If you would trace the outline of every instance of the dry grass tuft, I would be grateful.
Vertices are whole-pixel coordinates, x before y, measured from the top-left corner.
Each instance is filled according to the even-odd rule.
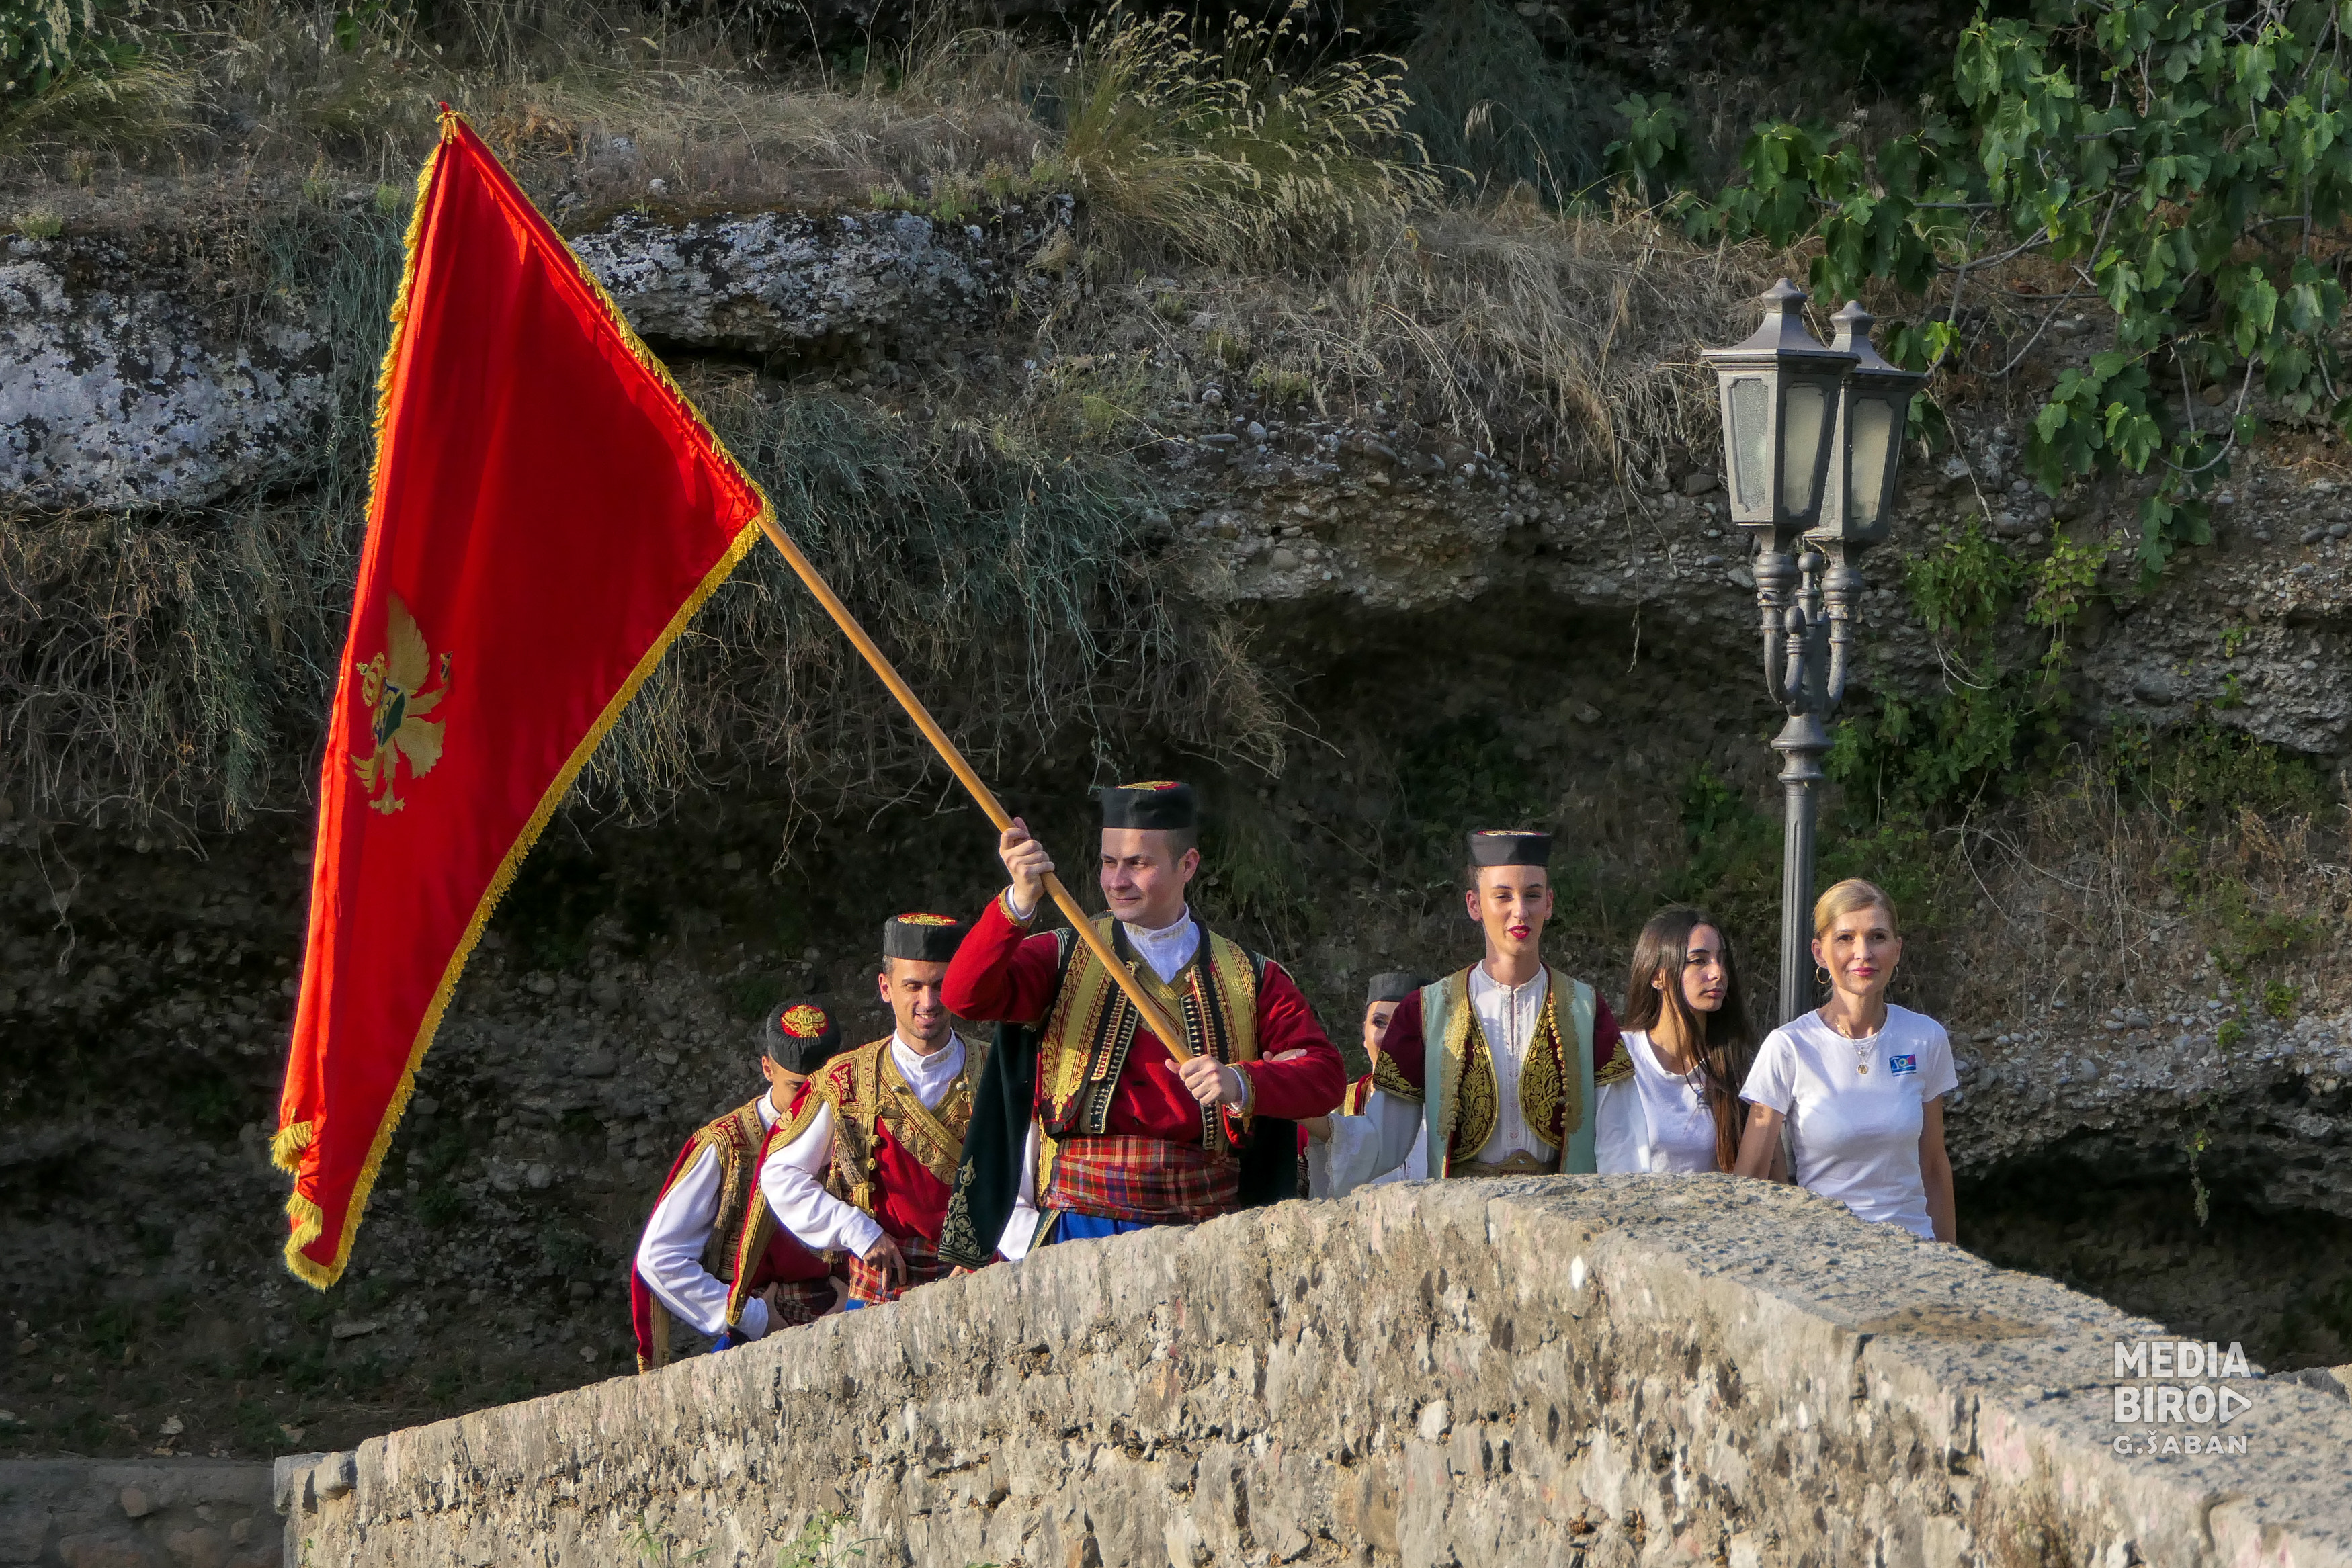
[[[542,200],[559,188],[594,203],[642,199],[657,178],[669,202],[741,202],[858,196],[874,186],[1004,162],[1026,170],[1054,140],[1024,108],[1035,69],[1027,51],[1004,35],[920,32],[899,56],[846,82],[816,65],[777,67],[760,40],[722,16],[663,13],[600,0],[496,0],[450,8],[307,6],[274,0],[227,0],[188,8],[184,26],[132,36],[144,47],[113,75],[79,80],[0,119],[0,182],[64,179],[86,184],[98,165],[133,171],[163,163],[400,182],[430,146],[439,101],[465,111]]]
[[[1293,312],[1284,326],[1316,346],[1318,360],[1362,392],[1383,385],[1413,384],[1454,423],[1491,444],[1548,426],[1564,457],[1612,472],[1656,467],[1670,446],[1709,447],[1717,418],[1710,388],[1693,370],[1702,343],[1737,340],[1752,325],[1753,298],[1773,275],[1773,257],[1757,248],[1698,250],[1643,215],[1551,211],[1521,194],[1473,209],[1430,212],[1335,288],[1328,311]]]
[[[1213,46],[1198,43],[1180,12],[1144,20],[1115,9],[1092,26],[1058,87],[1067,166],[1097,222],[1126,250],[1215,266],[1244,267],[1345,257],[1413,206],[1435,198],[1437,180],[1402,124],[1411,106],[1400,85],[1401,62],[1383,57],[1343,57],[1301,77],[1290,74],[1283,61],[1297,48],[1305,0],[1271,26],[1236,15]]]
[[[71,68],[43,94],[13,107],[0,120],[0,160],[43,152],[72,160],[103,154],[119,158],[198,131],[194,107],[200,85],[197,74],[160,55],[140,55],[115,68]]]
[[[1385,402],[1391,420],[1406,411],[1424,424],[1454,428],[1485,449],[1540,456],[1567,467],[1657,481],[1675,457],[1711,450],[1718,436],[1711,379],[1699,373],[1698,348],[1743,337],[1754,325],[1756,294],[1795,263],[1756,247],[1698,248],[1642,214],[1549,211],[1523,193],[1475,207],[1420,209],[1338,269],[1152,279],[1112,300],[1123,321],[1055,329],[1076,347],[1086,332],[1155,341],[1217,380],[1246,379],[1286,398],[1339,411]]]

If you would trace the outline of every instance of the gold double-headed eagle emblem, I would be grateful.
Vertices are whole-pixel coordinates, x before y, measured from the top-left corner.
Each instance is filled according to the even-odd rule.
[[[435,661],[422,632],[399,596],[390,597],[386,649],[355,666],[362,700],[371,711],[372,754],[353,757],[353,766],[374,810],[388,815],[405,807],[394,788],[399,758],[405,757],[412,779],[428,773],[441,758],[445,724],[425,719],[449,692],[451,655],[446,651],[438,656],[438,683],[430,692],[423,689],[434,674]]]

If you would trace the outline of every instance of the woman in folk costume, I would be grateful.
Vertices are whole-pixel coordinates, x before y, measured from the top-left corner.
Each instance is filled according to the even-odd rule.
[[[826,1260],[776,1230],[756,1180],[760,1154],[771,1127],[788,1113],[806,1080],[839,1052],[841,1031],[824,1008],[801,999],[771,1009],[761,1029],[761,1071],[771,1087],[759,1097],[697,1130],[674,1162],[645,1228],[630,1275],[632,1315],[640,1371],[652,1370],[668,1360],[671,1319],[680,1320],[721,1348],[762,1337],[773,1328],[806,1322],[837,1304],[839,1298]]]
[[[1378,1138],[1378,1128],[1368,1114],[1377,1068],[1391,1026],[1401,1005],[1427,983],[1423,977],[1405,970],[1377,973],[1368,984],[1362,1027],[1362,1044],[1370,1068],[1349,1086],[1339,1113],[1302,1123],[1302,1155],[1306,1166],[1307,1196],[1318,1198],[1343,1197],[1345,1192],[1335,1187],[1332,1173],[1360,1169],[1371,1156],[1365,1152],[1370,1142]],[[1376,1180],[1381,1183],[1410,1179],[1415,1164],[1409,1155],[1404,1164]]]
[[[958,1036],[941,998],[942,983],[963,926],[950,916],[910,913],[885,923],[879,994],[895,1017],[895,1033],[856,1049],[814,1077],[791,1115],[772,1133],[761,1169],[761,1185],[780,1223],[809,1248],[838,1249],[848,1254],[851,1309],[889,1301],[904,1289],[938,1280],[950,1270],[938,1255],[940,1232],[987,1051]]]
[[[1733,1170],[1748,1114],[1738,1092],[1755,1055],[1755,1038],[1733,951],[1718,923],[1701,910],[1678,906],[1660,911],[1645,925],[1635,945],[1622,1016],[1621,1051],[1632,1064],[1641,1115],[1622,1129],[1630,1137],[1603,1137],[1596,1150],[1600,1172],[1703,1172]]]
[[[1399,1006],[1378,1064],[1369,1113],[1379,1132],[1363,1158],[1333,1174],[1340,1192],[1402,1165],[1421,1142],[1422,1169],[1406,1171],[1411,1179],[1594,1172],[1600,1142],[1632,1138],[1640,1106],[1611,1012],[1591,987],[1546,966],[1540,956],[1541,932],[1554,907],[1548,873],[1550,835],[1530,831],[1482,831],[1469,834],[1467,912],[1483,928],[1486,950],[1483,960],[1420,989]]]
[[[1826,890],[1815,904],[1812,950],[1832,996],[1821,1006],[1769,1034],[1741,1090],[1751,1108],[1737,1163],[1738,1175],[1768,1176],[1785,1125],[1797,1183],[1808,1190],[1840,1200],[1864,1220],[1902,1225],[1922,1239],[1951,1242],[1957,1234],[1952,1172],[1943,1135],[1943,1098],[1958,1086],[1948,1033],[1937,1020],[1887,1002],[1886,992],[1904,951],[1893,902],[1873,883],[1851,878]]]
[[[950,1258],[974,1266],[994,1253],[1019,1258],[1033,1245],[1196,1220],[1295,1195],[1297,1172],[1296,1122],[1335,1110],[1345,1089],[1344,1068],[1297,988],[1280,966],[1210,930],[1189,907],[1185,894],[1200,865],[1197,806],[1187,785],[1157,781],[1103,789],[1099,882],[1110,912],[1097,920],[1106,942],[1190,1036],[1191,1059],[1182,1063],[1147,1029],[1092,949],[1067,932],[1030,935],[1053,863],[1018,819],[999,839],[1011,885],[977,920],[949,970],[946,1002],[960,1017],[1003,1023],[947,1231]]]

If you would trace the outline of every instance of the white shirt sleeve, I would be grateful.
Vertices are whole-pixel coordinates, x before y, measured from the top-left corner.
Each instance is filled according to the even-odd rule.
[[[885,1232],[872,1218],[825,1191],[821,1181],[832,1154],[833,1124],[830,1105],[820,1103],[808,1126],[789,1144],[770,1153],[760,1171],[761,1189],[780,1222],[811,1250],[842,1249],[862,1258]]]
[[[1948,1031],[1939,1024],[1928,1019],[1931,1033],[1923,1055],[1926,1059],[1920,1064],[1922,1103],[1930,1103],[1957,1090],[1958,1083]]]
[[[1794,1040],[1785,1029],[1776,1030],[1767,1036],[1741,1088],[1739,1096],[1748,1103],[1762,1105],[1785,1117],[1794,1103],[1796,1063]]]
[[[1035,1175],[1039,1151],[1037,1128],[1033,1118],[1025,1135],[1022,1156],[1021,1179],[1014,1207],[997,1242],[996,1251],[1008,1261],[1017,1261],[1027,1255],[1043,1217],[1035,1202]]]
[[[1596,1170],[1600,1174],[1647,1173],[1651,1168],[1648,1119],[1637,1080],[1631,1077],[1596,1086],[1595,1125]]]
[[[1328,1157],[1329,1196],[1339,1197],[1398,1169],[1414,1148],[1424,1124],[1422,1105],[1396,1098],[1375,1087],[1360,1116],[1333,1118],[1334,1133]],[[1349,1123],[1364,1124],[1343,1149],[1339,1130]],[[1416,1167],[1401,1179],[1418,1179],[1422,1173]],[[1310,1139],[1310,1181],[1313,1170],[1314,1146]]]
[[[1319,1199],[1342,1197],[1366,1180],[1378,1154],[1379,1126],[1370,1114],[1331,1115],[1329,1139],[1307,1139],[1308,1197]]]
[[[1394,1185],[1416,1182],[1429,1178],[1427,1154],[1427,1130],[1425,1119],[1422,1119],[1415,1128],[1413,1140],[1405,1158],[1400,1165],[1365,1185]]]
[[[715,1336],[724,1329],[730,1287],[705,1270],[701,1257],[714,1228],[721,1183],[719,1158],[717,1150],[706,1147],[658,1201],[649,1218],[635,1255],[635,1270],[657,1299],[677,1317],[704,1335]],[[755,1338],[766,1329],[764,1303],[756,1303],[760,1310],[759,1332],[751,1332],[750,1306],[745,1311],[745,1331]]]

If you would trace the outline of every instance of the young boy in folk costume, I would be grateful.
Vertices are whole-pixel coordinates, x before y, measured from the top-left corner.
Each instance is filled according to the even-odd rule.
[[[1466,910],[1484,930],[1486,952],[1482,961],[1420,989],[1399,1005],[1374,1073],[1376,1088],[1369,1111],[1380,1136],[1366,1141],[1370,1162],[1334,1175],[1349,1186],[1403,1164],[1418,1140],[1425,1140],[1422,1168],[1402,1173],[1410,1179],[1595,1171],[1596,1130],[1637,1137],[1638,1098],[1610,1009],[1591,988],[1543,964],[1539,950],[1542,929],[1554,909],[1548,872],[1550,835],[1523,830],[1470,833]]]
[[[761,1338],[772,1329],[812,1321],[839,1301],[827,1263],[790,1237],[778,1235],[757,1184],[759,1156],[771,1127],[788,1113],[804,1082],[840,1051],[840,1030],[823,1008],[803,999],[771,1009],[761,1029],[761,1070],[771,1087],[760,1096],[697,1131],[675,1160],[643,1233],[629,1281],[639,1371],[658,1367],[667,1362],[673,1317],[714,1341],[714,1349]]]
[[[1335,1110],[1345,1088],[1344,1067],[1284,969],[1209,930],[1189,908],[1185,894],[1200,865],[1197,807],[1189,786],[1162,781],[1103,789],[1099,883],[1111,912],[1097,920],[1106,941],[1190,1037],[1191,1059],[1182,1063],[1147,1029],[1099,959],[1070,932],[1029,936],[1053,862],[1018,819],[1000,837],[999,851],[1012,884],[977,920],[949,970],[945,1002],[961,1018],[1009,1021],[992,1062],[946,1237],[951,1260],[975,1266],[996,1250],[1016,1258],[1033,1245],[1199,1219],[1295,1195],[1297,1173],[1295,1122]]]
[[[791,1116],[771,1134],[760,1182],[780,1223],[811,1249],[839,1249],[849,1255],[849,1307],[874,1305],[950,1271],[938,1257],[940,1228],[972,1112],[973,1092],[988,1053],[958,1036],[941,999],[942,978],[965,927],[949,916],[911,913],[886,922],[878,990],[897,1023],[894,1034],[854,1050],[814,1077]]]

